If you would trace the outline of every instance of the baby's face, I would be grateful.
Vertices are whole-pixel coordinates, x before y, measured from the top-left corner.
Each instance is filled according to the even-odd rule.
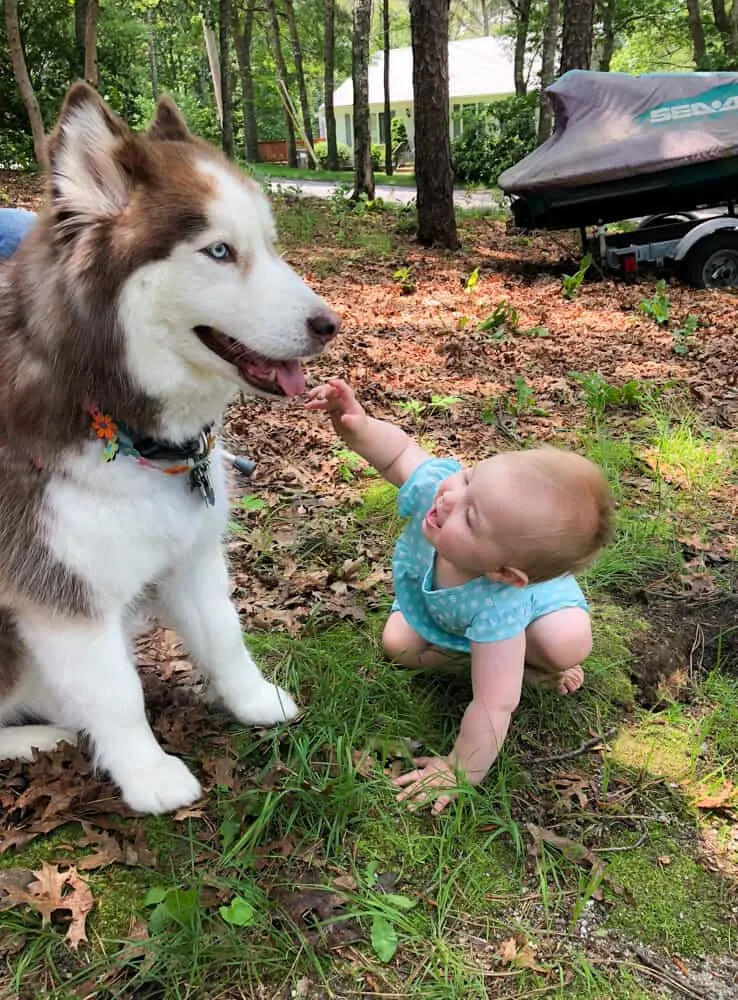
[[[471,468],[465,468],[445,479],[439,486],[433,505],[424,518],[422,532],[427,541],[447,560],[463,571],[472,574],[494,572],[507,564],[506,559],[509,549],[507,541],[514,517],[516,504],[523,498],[516,497],[515,473],[507,456],[502,453]]]

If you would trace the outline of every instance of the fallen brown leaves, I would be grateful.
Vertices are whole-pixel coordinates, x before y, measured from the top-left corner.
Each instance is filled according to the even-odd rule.
[[[53,917],[65,920],[67,924],[65,939],[70,948],[76,950],[82,942],[87,942],[86,919],[94,904],[93,895],[88,885],[81,877],[76,867],[70,866],[62,870],[59,866],[44,862],[38,871],[15,868],[0,872],[0,909],[8,909],[21,905],[29,906],[41,915],[43,925],[50,923]]]

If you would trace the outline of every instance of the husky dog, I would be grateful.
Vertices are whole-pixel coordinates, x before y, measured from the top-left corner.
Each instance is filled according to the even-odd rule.
[[[175,628],[216,695],[241,723],[267,725],[295,717],[296,705],[288,694],[265,679],[245,648],[237,614],[230,600],[226,566],[220,540],[227,516],[224,472],[212,431],[234,389],[269,397],[299,394],[305,387],[299,359],[319,354],[338,331],[339,318],[277,255],[271,210],[257,185],[242,175],[216,150],[192,136],[174,103],[164,97],[146,134],[134,134],[86,84],[71,87],[49,142],[48,204],[15,256],[0,266],[0,755],[20,758],[82,733],[89,737],[97,764],[111,775],[131,808],[152,814],[176,809],[200,797],[199,783],[182,761],[163,752],[147,723],[142,690],[131,654],[129,625],[145,609]]]

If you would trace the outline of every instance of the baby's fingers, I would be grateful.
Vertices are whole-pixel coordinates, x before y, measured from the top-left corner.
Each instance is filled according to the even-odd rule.
[[[454,796],[448,795],[441,795],[434,803],[432,809],[432,815],[439,815],[453,800]]]
[[[396,787],[403,787],[421,781],[424,773],[419,770],[414,770],[401,775],[391,780]]]

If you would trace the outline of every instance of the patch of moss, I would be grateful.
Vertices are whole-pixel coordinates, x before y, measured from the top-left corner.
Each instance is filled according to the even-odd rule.
[[[703,689],[705,696],[713,702],[712,708],[702,721],[701,735],[709,741],[711,751],[717,761],[727,769],[734,769],[738,762],[738,679],[726,676],[714,671],[706,678]]]
[[[95,899],[95,906],[90,919],[90,940],[103,942],[120,941],[129,935],[132,922],[140,911],[142,899],[152,883],[151,875],[139,869],[113,866],[89,875],[88,880]]]
[[[616,705],[631,707],[634,700],[634,689],[629,677],[629,667],[632,659],[629,640],[632,635],[647,628],[646,623],[632,610],[597,596],[592,600],[593,650],[586,662],[586,671],[592,678],[597,689],[604,698]]]
[[[33,870],[37,870],[44,861],[50,862],[54,860],[66,860],[71,863],[76,858],[80,856],[80,852],[73,849],[72,845],[83,836],[82,827],[76,823],[68,823],[46,835],[37,837],[26,845],[18,849],[9,851],[0,855],[0,870],[12,868],[23,868]]]
[[[664,831],[651,829],[648,844],[636,850],[608,854],[609,872],[614,879],[631,892],[632,898],[630,905],[616,905],[606,921],[606,926],[619,929],[642,943],[663,947],[682,955],[721,954],[729,951],[731,934],[725,919],[725,913],[730,901],[731,890],[717,881],[686,853],[682,846]],[[629,841],[624,840],[618,845],[615,837],[614,846],[628,846]]]
[[[694,769],[694,737],[688,725],[669,725],[668,720],[658,717],[647,717],[641,721],[622,729],[613,743],[611,749],[611,758],[617,763],[639,772],[646,772],[678,782],[691,775]]]
[[[545,990],[545,996],[551,1000],[655,1000],[655,995],[650,988],[639,983],[637,979],[630,970],[592,964],[583,954],[568,960],[556,970],[561,981],[558,989],[550,983],[550,976],[545,978],[528,973],[523,973],[517,983],[520,997],[532,996],[535,989]]]

